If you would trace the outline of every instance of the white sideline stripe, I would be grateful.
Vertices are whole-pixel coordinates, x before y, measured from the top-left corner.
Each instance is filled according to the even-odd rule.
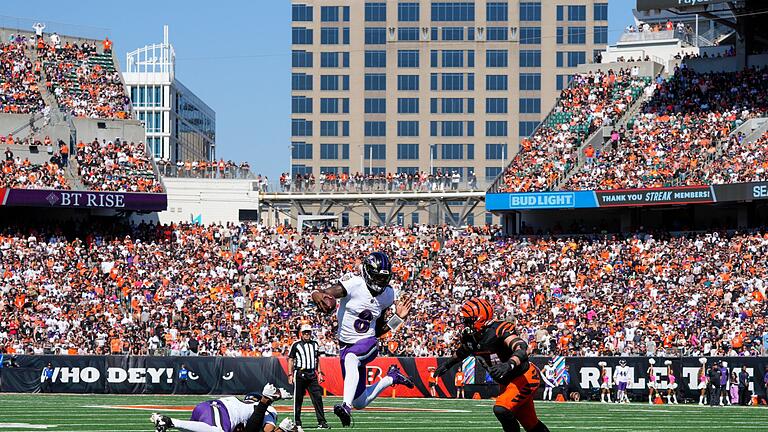
[[[27,423],[0,423],[0,429],[47,429],[53,427],[57,426],[51,425],[35,425]]]

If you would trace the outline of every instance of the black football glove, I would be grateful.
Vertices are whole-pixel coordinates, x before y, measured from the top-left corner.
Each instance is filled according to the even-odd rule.
[[[445,363],[441,365],[433,372],[433,376],[437,378],[445,374],[447,371],[448,370],[447,363]]]
[[[494,365],[489,368],[489,373],[494,380],[498,382],[506,381],[511,374],[514,368],[513,364],[507,362],[503,362]]]

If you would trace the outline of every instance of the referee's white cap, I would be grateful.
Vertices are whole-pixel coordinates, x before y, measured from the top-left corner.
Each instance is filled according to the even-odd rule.
[[[300,333],[307,331],[311,332],[313,330],[311,325],[304,323],[306,324],[302,324],[300,328]]]

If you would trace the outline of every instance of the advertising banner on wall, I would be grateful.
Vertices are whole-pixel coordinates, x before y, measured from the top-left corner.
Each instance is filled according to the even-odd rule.
[[[5,206],[33,207],[84,209],[104,209],[142,211],[162,211],[167,209],[167,194],[145,193],[107,192],[59,190],[23,189],[0,189],[0,205]]]
[[[486,210],[491,211],[538,210],[554,209],[603,208],[655,206],[736,202],[762,200],[768,200],[768,182],[752,182],[746,183],[658,188],[557,192],[513,193],[486,193]]]
[[[267,381],[289,389],[286,358],[173,357],[113,356],[18,356],[15,368],[0,368],[0,392],[39,392],[41,388],[40,376],[45,365],[50,361],[55,370],[50,391],[64,393],[163,394],[229,394],[238,395],[260,390]],[[555,391],[577,392],[586,400],[599,397],[600,361],[606,361],[608,375],[612,377],[619,360],[624,358],[630,368],[628,387],[631,397],[641,399],[647,396],[649,362],[647,357],[565,357],[565,364],[570,378],[568,383]],[[418,397],[429,397],[429,377],[432,370],[448,359],[379,357],[369,364],[364,379],[367,385],[373,384],[385,375],[390,365],[397,365],[414,380],[415,386],[412,390],[399,386],[388,389],[381,396]],[[697,358],[671,358],[671,368],[678,384],[678,395],[682,398],[696,398],[698,394],[699,375],[702,367]],[[767,357],[734,357],[730,358],[707,358],[707,367],[725,360],[730,370],[740,370],[744,365],[750,377],[750,391],[760,395],[766,395],[762,377],[768,362]],[[339,359],[335,357],[322,357],[321,368],[325,376],[324,388],[328,395],[342,395],[343,381]],[[467,384],[465,390],[469,398],[476,392],[482,397],[496,396],[499,390],[498,385],[487,381],[487,371],[477,362],[473,384]],[[438,380],[437,391],[439,397],[455,396],[454,377],[460,365],[456,365]],[[664,358],[657,358],[651,372],[655,377],[658,390],[667,390],[670,382]],[[546,365],[549,357],[533,357],[532,363],[541,369]],[[188,380],[180,381],[178,373],[182,364],[190,371]],[[617,383],[611,378],[610,383],[614,391]]]

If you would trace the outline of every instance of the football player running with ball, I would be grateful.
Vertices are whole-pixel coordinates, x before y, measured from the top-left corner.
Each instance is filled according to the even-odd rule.
[[[344,275],[335,286],[312,292],[312,298],[322,312],[331,313],[335,308],[335,299],[341,299],[337,313],[341,368],[344,381],[343,402],[334,406],[334,412],[339,418],[344,427],[351,426],[351,409],[364,409],[384,390],[392,385],[401,384],[413,389],[414,384],[408,377],[402,374],[397,366],[392,365],[385,376],[375,384],[365,387],[366,365],[378,356],[378,338],[392,330],[399,328],[410,313],[412,302],[410,298],[400,301],[395,307],[395,313],[387,318],[387,311],[395,304],[396,292],[389,284],[392,276],[392,264],[384,252],[373,252],[364,259],[361,270],[362,276],[351,274]]]
[[[520,432],[520,424],[527,432],[549,432],[549,430],[537,417],[534,405],[533,396],[541,381],[540,371],[528,359],[528,343],[519,337],[520,332],[511,322],[493,320],[493,308],[487,300],[474,298],[466,302],[461,308],[461,318],[463,327],[460,346],[448,362],[444,363],[434,372],[438,377],[468,356],[475,355],[480,363],[486,368],[493,379],[500,384],[501,394],[497,397],[493,411],[505,432]]]

